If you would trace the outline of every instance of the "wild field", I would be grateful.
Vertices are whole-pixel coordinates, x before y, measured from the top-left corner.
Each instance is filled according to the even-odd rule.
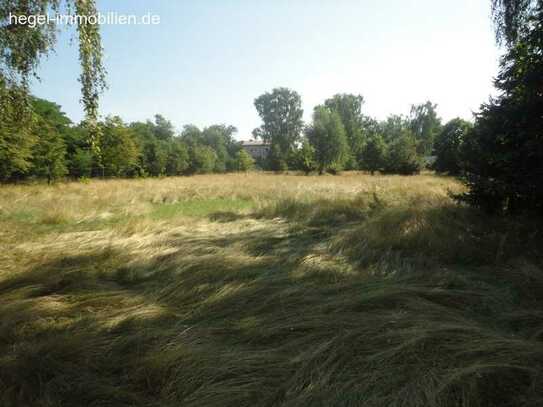
[[[213,175],[160,179],[110,180],[44,185],[16,185],[0,187],[0,406],[414,406],[543,406],[543,289],[541,224],[533,220],[492,217],[455,203],[449,194],[463,191],[458,181],[430,174],[408,177],[347,173],[341,176],[309,176],[258,174]]]

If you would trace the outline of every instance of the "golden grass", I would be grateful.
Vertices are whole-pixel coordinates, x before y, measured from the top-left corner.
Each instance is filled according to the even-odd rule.
[[[453,179],[426,174],[414,177],[368,175],[357,173],[323,177],[248,173],[156,179],[92,181],[86,184],[2,186],[0,194],[0,406],[109,406],[484,406],[539,405],[543,403],[541,371],[543,364],[543,280],[538,223],[517,219],[496,219],[455,204],[448,194],[461,192],[463,187]]]

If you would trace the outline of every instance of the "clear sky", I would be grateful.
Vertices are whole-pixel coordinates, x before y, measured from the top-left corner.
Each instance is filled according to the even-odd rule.
[[[217,123],[233,124],[240,129],[237,138],[246,139],[260,122],[253,105],[254,99],[264,92],[280,86],[292,88],[302,96],[306,122],[310,120],[312,108],[337,92],[361,94],[365,97],[364,113],[382,119],[391,113],[407,114],[411,104],[430,100],[438,104],[438,113],[446,120],[458,116],[470,119],[479,106],[492,92],[492,79],[497,73],[499,51],[495,45],[490,17],[490,0],[159,0],[98,0],[100,13],[115,12],[140,16],[150,12],[160,16],[160,25],[103,25],[102,33],[109,88],[101,100],[101,114],[118,114],[126,121],[144,120],[160,113],[173,122],[177,129],[190,122],[201,127]],[[77,79],[79,72],[76,42],[69,43],[71,35],[65,31],[60,37],[56,53],[43,62],[39,71],[42,80],[33,84],[33,93],[60,104],[72,120],[79,121],[83,116]]]

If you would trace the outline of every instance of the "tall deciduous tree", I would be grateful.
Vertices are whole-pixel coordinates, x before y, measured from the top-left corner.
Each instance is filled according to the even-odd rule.
[[[272,151],[276,152],[276,160],[286,161],[290,153],[296,146],[298,140],[303,129],[303,110],[301,106],[301,96],[296,92],[287,88],[275,88],[271,92],[267,92],[255,99],[254,104],[257,111],[263,122],[262,126],[256,129],[253,133],[255,136],[272,145]]]
[[[336,112],[340,117],[345,130],[349,146],[349,157],[346,165],[348,169],[356,169],[356,158],[360,153],[364,144],[363,123],[364,118],[362,114],[362,106],[364,102],[364,98],[360,95],[348,94],[336,94],[331,98],[327,99],[324,104],[329,109]]]
[[[410,129],[410,122],[408,118],[402,115],[397,115],[393,114],[393,115],[388,116],[386,120],[379,123],[378,130],[379,133],[382,134],[384,139],[387,144],[392,142],[402,136],[406,131]]]
[[[436,160],[432,166],[436,171],[452,175],[456,175],[460,174],[462,165],[462,150],[467,137],[472,127],[471,123],[459,118],[455,118],[445,124],[435,140],[434,147],[434,153]]]
[[[154,136],[158,139],[164,141],[170,141],[174,138],[175,132],[174,127],[171,122],[159,114],[156,114],[154,123],[151,126]]]
[[[315,151],[315,159],[320,174],[327,170],[338,171],[342,170],[348,156],[348,143],[346,133],[340,117],[338,113],[322,106],[316,106],[313,116],[313,124],[306,129],[306,137],[311,144]]]
[[[410,128],[417,141],[417,150],[419,154],[428,156],[432,154],[433,145],[435,138],[440,131],[441,121],[437,115],[436,109],[437,105],[433,104],[429,101],[425,102],[425,103],[412,106],[410,116]]]

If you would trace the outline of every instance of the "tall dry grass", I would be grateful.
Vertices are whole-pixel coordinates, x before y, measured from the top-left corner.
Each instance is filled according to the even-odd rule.
[[[540,225],[535,220],[492,218],[454,203],[448,194],[463,189],[457,181],[428,174],[414,177],[378,176],[350,173],[337,177],[254,174],[212,175],[183,178],[95,181],[85,184],[1,186],[0,192],[0,404],[8,406],[110,405],[127,406],[534,406],[543,404],[543,317]]]

